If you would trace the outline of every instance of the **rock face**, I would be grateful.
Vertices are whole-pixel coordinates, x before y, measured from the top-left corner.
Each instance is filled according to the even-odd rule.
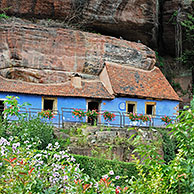
[[[187,13],[188,12],[193,12],[194,6],[194,1],[192,4],[192,0],[182,0],[184,1],[176,0],[165,0],[161,6],[161,20],[162,30],[161,34],[162,38],[163,50],[164,53],[173,55],[179,58],[177,48],[181,47],[183,46],[182,37],[184,33],[180,24],[180,22],[184,20]]]
[[[105,61],[120,64],[127,66],[131,66],[147,70],[152,69],[155,64],[155,53],[146,46],[140,43],[131,42],[107,36],[97,35],[97,34],[58,28],[50,28],[38,25],[30,24],[25,24],[14,22],[9,23],[1,23],[0,28],[0,72],[4,77],[12,79],[20,79],[26,81],[41,83],[64,82],[68,80],[70,75],[74,72],[78,72],[84,75],[82,77],[92,78],[99,75],[103,67]]]
[[[152,48],[162,47],[164,53],[168,54],[175,55],[176,51],[175,52],[176,26],[172,24],[177,18],[173,18],[173,14],[179,10],[182,14],[190,9],[192,10],[191,5],[193,0],[148,0],[150,1],[142,0],[90,0],[18,0],[0,0],[0,11],[2,10],[10,15],[21,16],[31,18],[48,18],[59,19],[69,24],[74,23],[79,27],[82,26],[89,26],[95,31],[113,36],[120,37],[132,41],[137,41],[139,40],[144,44]]]
[[[79,23],[78,25],[90,26],[96,31],[119,37],[120,35],[125,39],[135,41],[140,40],[143,44],[155,46],[157,42],[157,31],[158,5],[157,0],[151,0],[147,1],[143,0],[135,0],[131,1],[121,0],[67,0],[20,0],[0,0],[0,9],[4,10],[10,15],[29,17],[44,18],[52,18],[57,19],[64,20],[68,23],[74,22]]]

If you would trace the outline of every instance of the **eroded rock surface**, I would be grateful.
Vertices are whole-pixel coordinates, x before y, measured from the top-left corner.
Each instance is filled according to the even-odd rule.
[[[143,0],[134,0],[132,1],[122,0],[64,0],[8,0],[0,0],[0,9],[4,10],[7,14],[11,15],[20,16],[31,18],[31,17],[42,18],[52,18],[57,19],[64,20],[68,23],[75,23],[82,26],[88,26],[92,27],[96,31],[98,31],[119,37],[121,35],[124,39],[137,41],[139,40],[144,44],[153,46],[157,44],[157,28],[158,24],[157,20],[158,16],[158,2],[155,0],[151,0],[147,1]]]
[[[74,23],[77,27],[88,26],[95,31],[113,36],[120,37],[120,36],[124,39],[134,41],[140,41],[144,44],[152,48],[162,48],[164,53],[174,55],[176,54],[175,47],[176,43],[176,28],[174,24],[176,19],[173,19],[173,15],[180,9],[181,14],[189,10],[193,11],[192,5],[192,0],[182,0],[184,1],[176,0],[123,0],[0,0],[0,11],[2,10],[10,15],[26,17],[27,18],[49,18],[58,19],[68,24]]]
[[[143,69],[147,70],[152,69],[155,64],[155,53],[149,48],[141,43],[131,42],[107,36],[73,30],[59,28],[43,27],[45,26],[16,22],[12,22],[8,23],[1,23],[0,28],[0,73],[5,77],[11,79],[19,79],[32,82],[41,83],[66,82],[74,71],[83,74],[83,78],[93,79],[93,77],[98,76],[102,69],[105,61]]]
[[[185,20],[188,12],[192,13],[194,10],[194,1],[192,4],[192,0],[182,0],[184,1],[176,0],[165,0],[161,6],[162,6],[162,11],[161,15],[162,19],[161,24],[163,29],[161,35],[162,35],[163,47],[163,51],[164,53],[174,55],[175,57],[179,57],[181,56],[177,56],[179,51],[175,50],[183,46],[184,42],[182,40],[183,37],[185,32],[181,26],[181,21]]]

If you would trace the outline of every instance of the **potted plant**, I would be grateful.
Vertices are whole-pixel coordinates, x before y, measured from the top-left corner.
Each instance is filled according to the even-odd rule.
[[[139,118],[137,114],[135,113],[129,113],[128,116],[131,121],[135,121],[139,120]]]
[[[168,116],[164,115],[166,116],[161,117],[161,119],[164,123],[165,121],[166,126],[167,125],[172,123],[172,119]]]
[[[104,120],[108,122],[113,121],[115,118],[115,114],[113,113],[111,113],[107,111],[106,110],[103,114]]]
[[[139,120],[143,121],[141,122],[146,122],[151,121],[151,117],[147,115],[140,114],[139,116]]]
[[[54,118],[54,114],[53,111],[49,110],[43,110],[37,114],[42,118],[44,118],[49,119],[49,120]]]
[[[76,117],[82,120],[84,120],[82,119],[86,116],[86,112],[82,111],[84,110],[78,109],[73,109],[72,113],[73,117]]]
[[[86,116],[88,116],[89,122],[93,125],[95,125],[97,122],[97,118],[99,114],[97,111],[98,110],[89,110],[86,112]]]

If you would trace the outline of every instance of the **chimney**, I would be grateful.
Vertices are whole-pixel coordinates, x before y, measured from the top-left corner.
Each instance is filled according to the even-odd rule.
[[[75,88],[82,88],[81,81],[81,77],[82,79],[81,75],[77,74],[79,73],[74,73],[72,76],[71,80],[72,84]]]

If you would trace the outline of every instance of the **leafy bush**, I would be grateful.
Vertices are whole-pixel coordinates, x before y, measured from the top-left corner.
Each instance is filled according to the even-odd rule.
[[[115,175],[120,176],[120,178],[119,178],[115,181],[116,185],[123,186],[127,184],[125,181],[126,177],[129,177],[136,176],[137,172],[135,165],[136,164],[123,162],[118,161],[114,161],[110,160],[100,159],[92,157],[77,155],[73,155],[77,162],[77,163],[81,164],[80,165],[81,170],[82,168],[84,169],[83,172],[87,174],[92,178],[96,179],[100,179],[101,175],[104,175],[113,170]]]
[[[22,142],[29,141],[29,142],[33,142],[35,141],[39,143],[38,149],[45,149],[48,144],[53,142],[54,141],[54,137],[53,126],[47,123],[43,123],[39,118],[35,118],[28,121],[25,121],[24,119],[17,121],[8,122],[7,120],[1,120],[0,123],[0,133],[2,137],[6,138],[11,136],[13,137],[17,136]]]
[[[8,193],[10,194],[19,193],[65,193],[75,184],[74,180],[81,178],[82,175],[79,169],[77,164],[75,164],[75,159],[64,151],[56,152],[59,147],[58,143],[48,145],[46,150],[41,151],[30,149],[31,144],[27,144],[21,147],[19,142],[13,140],[9,141],[1,137],[0,142],[0,146],[1,150],[0,157],[1,166],[0,169],[1,173],[0,182],[0,193]]]
[[[35,149],[31,149],[32,144],[28,144],[21,146],[19,142],[14,139],[10,139],[8,142],[5,138],[1,138],[0,141],[0,186],[0,193],[6,193],[13,194],[18,193],[49,194],[76,194],[80,193],[91,194],[99,194],[128,193],[128,187],[120,188],[122,187],[116,187],[113,181],[119,177],[114,177],[114,171],[111,170],[108,174],[104,175],[99,181],[97,181],[85,174],[83,174],[79,167],[79,165],[75,163],[75,159],[65,151],[58,152],[59,145],[56,141],[55,145],[49,144],[45,150],[40,151]]]
[[[21,113],[20,111],[21,109],[26,107],[26,106],[30,105],[30,104],[26,102],[22,104],[19,104],[18,101],[19,97],[11,96],[6,96],[7,99],[3,101],[5,102],[2,103],[6,104],[6,108],[4,109],[3,114],[5,115],[6,119],[9,119],[9,117],[14,116],[15,116],[19,119],[20,119],[26,116],[26,114],[25,113]]]
[[[142,135],[140,130],[138,135],[134,138],[133,144],[135,148],[133,152],[138,153],[138,158],[134,155],[133,157],[136,162],[136,167],[138,170],[137,176],[132,178],[128,183],[130,187],[129,191],[133,193],[140,193],[167,194],[165,193],[174,194],[183,193],[187,194],[194,193],[194,130],[194,110],[190,110],[182,111],[177,118],[177,121],[173,124],[167,126],[173,129],[170,132],[171,138],[176,139],[177,143],[177,149],[178,153],[176,154],[174,159],[167,164],[164,161],[160,152],[161,143],[160,136],[157,136],[157,138],[149,139],[144,139],[142,143]],[[143,171],[146,167],[147,172]]]
[[[50,124],[46,124],[48,123],[41,122],[40,118],[32,118],[32,119],[28,121],[27,119],[27,115],[25,113],[21,113],[20,110],[31,104],[27,103],[19,104],[18,101],[19,97],[9,96],[5,97],[7,98],[4,102],[5,105],[6,103],[6,107],[3,113],[5,115],[5,119],[0,119],[0,135],[5,138],[10,137],[17,137],[25,144],[26,140],[28,142],[32,142],[36,141],[39,145],[38,148],[40,149],[44,149],[49,143],[53,143],[54,141],[54,137],[53,126]],[[45,116],[44,113],[46,113],[47,118],[54,115],[52,112],[48,112],[43,111],[41,116]],[[16,116],[16,120],[14,120],[10,121],[10,120],[12,116]]]
[[[162,144],[164,155],[164,160],[167,164],[168,163],[174,159],[175,157],[176,144],[176,140],[174,138],[170,138],[169,130],[167,129],[159,129],[159,131],[162,136]]]

